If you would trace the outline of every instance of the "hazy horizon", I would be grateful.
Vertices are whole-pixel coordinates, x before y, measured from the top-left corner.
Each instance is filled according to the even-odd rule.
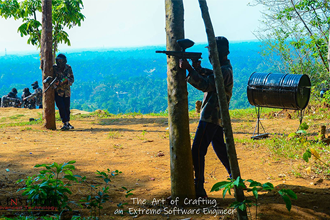
[[[165,48],[167,44],[159,44],[157,45],[153,45],[137,46],[117,47],[96,47],[76,48],[68,48],[61,50],[58,51],[58,53],[64,53],[79,52],[94,51],[92,52],[99,51],[106,51],[110,50],[117,51],[121,51],[139,49],[143,49],[147,48],[156,47]],[[34,49],[36,50],[23,50],[19,51],[19,50],[8,51],[8,50],[4,51],[0,51],[0,56],[12,56],[19,55],[17,56],[24,55],[32,55],[38,53],[39,53],[39,49]],[[254,40],[244,40],[230,41],[230,44],[243,43],[256,42],[260,42],[260,41],[256,39]],[[195,42],[195,45],[200,45],[207,44],[207,42]]]

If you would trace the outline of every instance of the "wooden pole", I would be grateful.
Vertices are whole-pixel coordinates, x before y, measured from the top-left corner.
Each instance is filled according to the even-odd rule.
[[[186,71],[179,68],[179,59],[172,56],[167,58],[167,74],[168,96],[168,109],[169,113],[168,118],[169,122],[170,156],[171,180],[171,193],[172,199],[179,198],[179,204],[183,204],[184,198],[195,198],[192,157],[189,128],[188,101],[187,83],[185,79],[186,75]],[[170,51],[182,51],[176,40],[184,38],[184,17],[183,0],[165,0],[166,16],[166,49]]]
[[[207,5],[206,0],[199,0],[201,11],[205,26],[208,39],[209,49],[212,58],[211,62],[213,67],[217,94],[221,113],[221,119],[222,119],[225,136],[227,149],[231,171],[232,176],[235,180],[239,175],[240,177],[240,172],[237,157],[234,141],[230,118],[227,100],[226,96],[221,68],[218,55],[218,51],[214,32]],[[235,195],[236,201],[241,202],[245,200],[243,189],[235,188]],[[238,209],[238,220],[247,220],[247,212]]]
[[[319,138],[320,136],[319,140],[322,141],[324,139],[325,139],[326,130],[326,126],[324,125],[322,125],[320,129]]]
[[[42,26],[41,47],[40,52],[41,56],[41,60],[42,78],[44,80],[49,76],[53,76],[53,68],[52,45],[52,0],[42,0]],[[53,89],[49,89],[46,93],[43,94],[43,112],[44,126],[45,128],[54,130],[56,129],[55,114],[54,91]],[[47,85],[43,85],[43,91],[44,91]]]

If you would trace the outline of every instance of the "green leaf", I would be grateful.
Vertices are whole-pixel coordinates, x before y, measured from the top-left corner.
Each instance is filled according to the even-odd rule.
[[[216,191],[218,191],[223,188],[232,183],[227,181],[223,181],[221,182],[215,183],[212,188],[211,191],[211,192]]]
[[[239,175],[237,178],[233,183],[234,185],[238,187],[240,183],[241,179]]]
[[[71,175],[66,175],[62,178],[66,178],[66,179],[78,182],[77,178]]]
[[[246,204],[244,203],[240,205],[239,208],[239,209],[243,211],[246,210]]]
[[[312,155],[310,149],[307,149],[305,153],[303,154],[303,158],[307,163],[309,161],[309,157],[310,159]]]
[[[250,184],[249,186],[252,187],[258,186],[262,186],[262,184],[260,182],[254,181],[252,179],[251,183],[249,180]]]
[[[51,171],[47,170],[42,170],[38,172],[41,174],[51,173]]]
[[[236,201],[234,202],[229,206],[235,208],[235,209],[239,209],[238,208],[243,211],[246,209],[245,200],[243,201],[245,202],[238,202]]]
[[[286,195],[281,195],[286,205],[287,210],[290,211],[291,209],[291,202],[290,198]]]
[[[231,194],[230,189],[229,188],[225,188],[223,191],[223,199],[224,199],[227,192],[229,189],[229,194]]]
[[[257,188],[254,188],[252,191],[255,198],[258,199],[258,192]]]
[[[73,174],[71,170],[64,170],[64,173],[69,175],[73,176]]]
[[[307,135],[307,131],[305,130],[299,130],[295,133],[303,135]]]
[[[25,179],[20,179],[16,181],[17,184],[23,182],[24,180]]]
[[[297,199],[297,194],[296,196],[295,192],[290,189],[283,189],[279,190],[279,193],[282,195],[286,194],[287,195],[293,199]]]
[[[270,191],[274,189],[274,185],[272,183],[268,182],[264,184],[263,183],[262,188],[265,190]]]
[[[63,167],[66,169],[73,170],[75,170],[75,166],[73,165],[67,165]]]
[[[45,167],[47,165],[45,164],[38,164],[34,166],[36,168],[41,167]]]

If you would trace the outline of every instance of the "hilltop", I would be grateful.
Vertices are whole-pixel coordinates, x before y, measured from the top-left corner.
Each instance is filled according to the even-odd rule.
[[[37,174],[40,168],[32,168],[37,164],[50,164],[54,162],[61,163],[76,160],[74,173],[88,178],[91,184],[98,184],[102,183],[100,179],[95,178],[95,171],[118,170],[122,173],[114,177],[110,183],[110,193],[111,202],[105,204],[102,213],[103,219],[133,219],[126,214],[123,218],[114,214],[117,204],[127,202],[126,208],[145,208],[149,206],[133,204],[132,198],[146,199],[150,203],[154,199],[166,199],[170,194],[170,160],[167,115],[145,115],[137,113],[112,115],[100,110],[91,113],[73,110],[72,124],[76,129],[64,132],[59,130],[61,123],[57,121],[58,129],[54,131],[44,129],[40,120],[29,122],[30,118],[39,119],[42,114],[42,110],[36,110],[9,108],[0,108],[0,202],[4,204],[7,198],[16,198],[21,194],[15,191],[24,185],[14,183],[19,179]],[[329,186],[330,188],[329,173],[321,172],[306,173],[307,164],[302,158],[303,149],[298,150],[296,156],[285,155],[286,148],[282,153],[276,153],[280,148],[287,147],[279,144],[280,140],[288,141],[287,137],[298,129],[299,122],[294,111],[269,110],[262,114],[262,123],[267,132],[271,134],[269,139],[251,141],[256,120],[254,109],[249,110],[231,111],[232,123],[242,179],[252,179],[261,183],[270,182],[277,188],[286,188],[291,189],[298,195],[298,200],[293,200],[291,212],[287,211],[284,203],[280,196],[272,192],[262,193],[258,202],[260,206],[258,210],[259,219],[271,220],[280,219],[329,219],[330,215]],[[206,160],[206,187],[207,191],[216,183],[227,179],[226,173],[210,145]],[[320,125],[329,125],[327,114],[328,109],[317,108],[308,106],[304,120],[309,126],[307,139],[313,140],[317,136]],[[188,219],[217,219],[210,215],[160,215],[138,215],[136,219]],[[227,196],[223,201],[221,192],[208,192],[210,199],[216,199],[218,207],[225,208],[233,202],[233,196]],[[74,183],[70,199],[77,201],[89,193],[90,189]],[[193,139],[198,121],[198,115],[190,112],[190,132]],[[328,145],[324,145],[323,157],[328,158],[330,149]],[[122,186],[132,190],[133,195],[125,199],[125,191]],[[72,208],[87,216],[88,209]],[[252,216],[255,212],[255,208],[251,208]],[[231,219],[231,215],[220,218]],[[245,193],[251,199],[252,193]],[[314,168],[317,163],[312,161]]]

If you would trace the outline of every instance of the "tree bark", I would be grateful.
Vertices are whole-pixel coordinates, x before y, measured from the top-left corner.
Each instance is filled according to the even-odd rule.
[[[206,0],[199,0],[201,11],[205,26],[208,39],[208,43],[211,57],[212,58],[211,62],[213,67],[217,94],[221,113],[221,117],[223,124],[227,149],[232,176],[235,179],[240,176],[240,172],[237,157],[234,141],[232,129],[229,112],[227,100],[226,96],[221,68],[218,55],[218,51],[214,32],[207,5]],[[237,202],[243,202],[245,198],[243,190],[235,187],[235,197]],[[238,213],[238,219],[243,220],[247,220],[247,212],[237,209]]]
[[[41,49],[41,59],[42,79],[44,80],[49,76],[53,76],[53,68],[52,45],[52,0],[42,0],[42,26]],[[45,128],[54,130],[56,129],[55,114],[54,91],[53,89],[49,89],[46,93],[43,93],[43,112],[44,126]],[[43,84],[43,92],[47,85]]]
[[[183,203],[184,198],[195,198],[195,192],[193,174],[193,168],[191,148],[189,128],[188,101],[187,83],[185,79],[186,77],[186,71],[179,68],[179,59],[172,56],[167,58],[167,73],[168,95],[168,110],[170,149],[171,184],[171,193],[172,199],[179,198],[179,204]],[[165,0],[166,16],[166,49],[170,51],[182,51],[176,40],[184,38],[184,17],[183,0]]]

